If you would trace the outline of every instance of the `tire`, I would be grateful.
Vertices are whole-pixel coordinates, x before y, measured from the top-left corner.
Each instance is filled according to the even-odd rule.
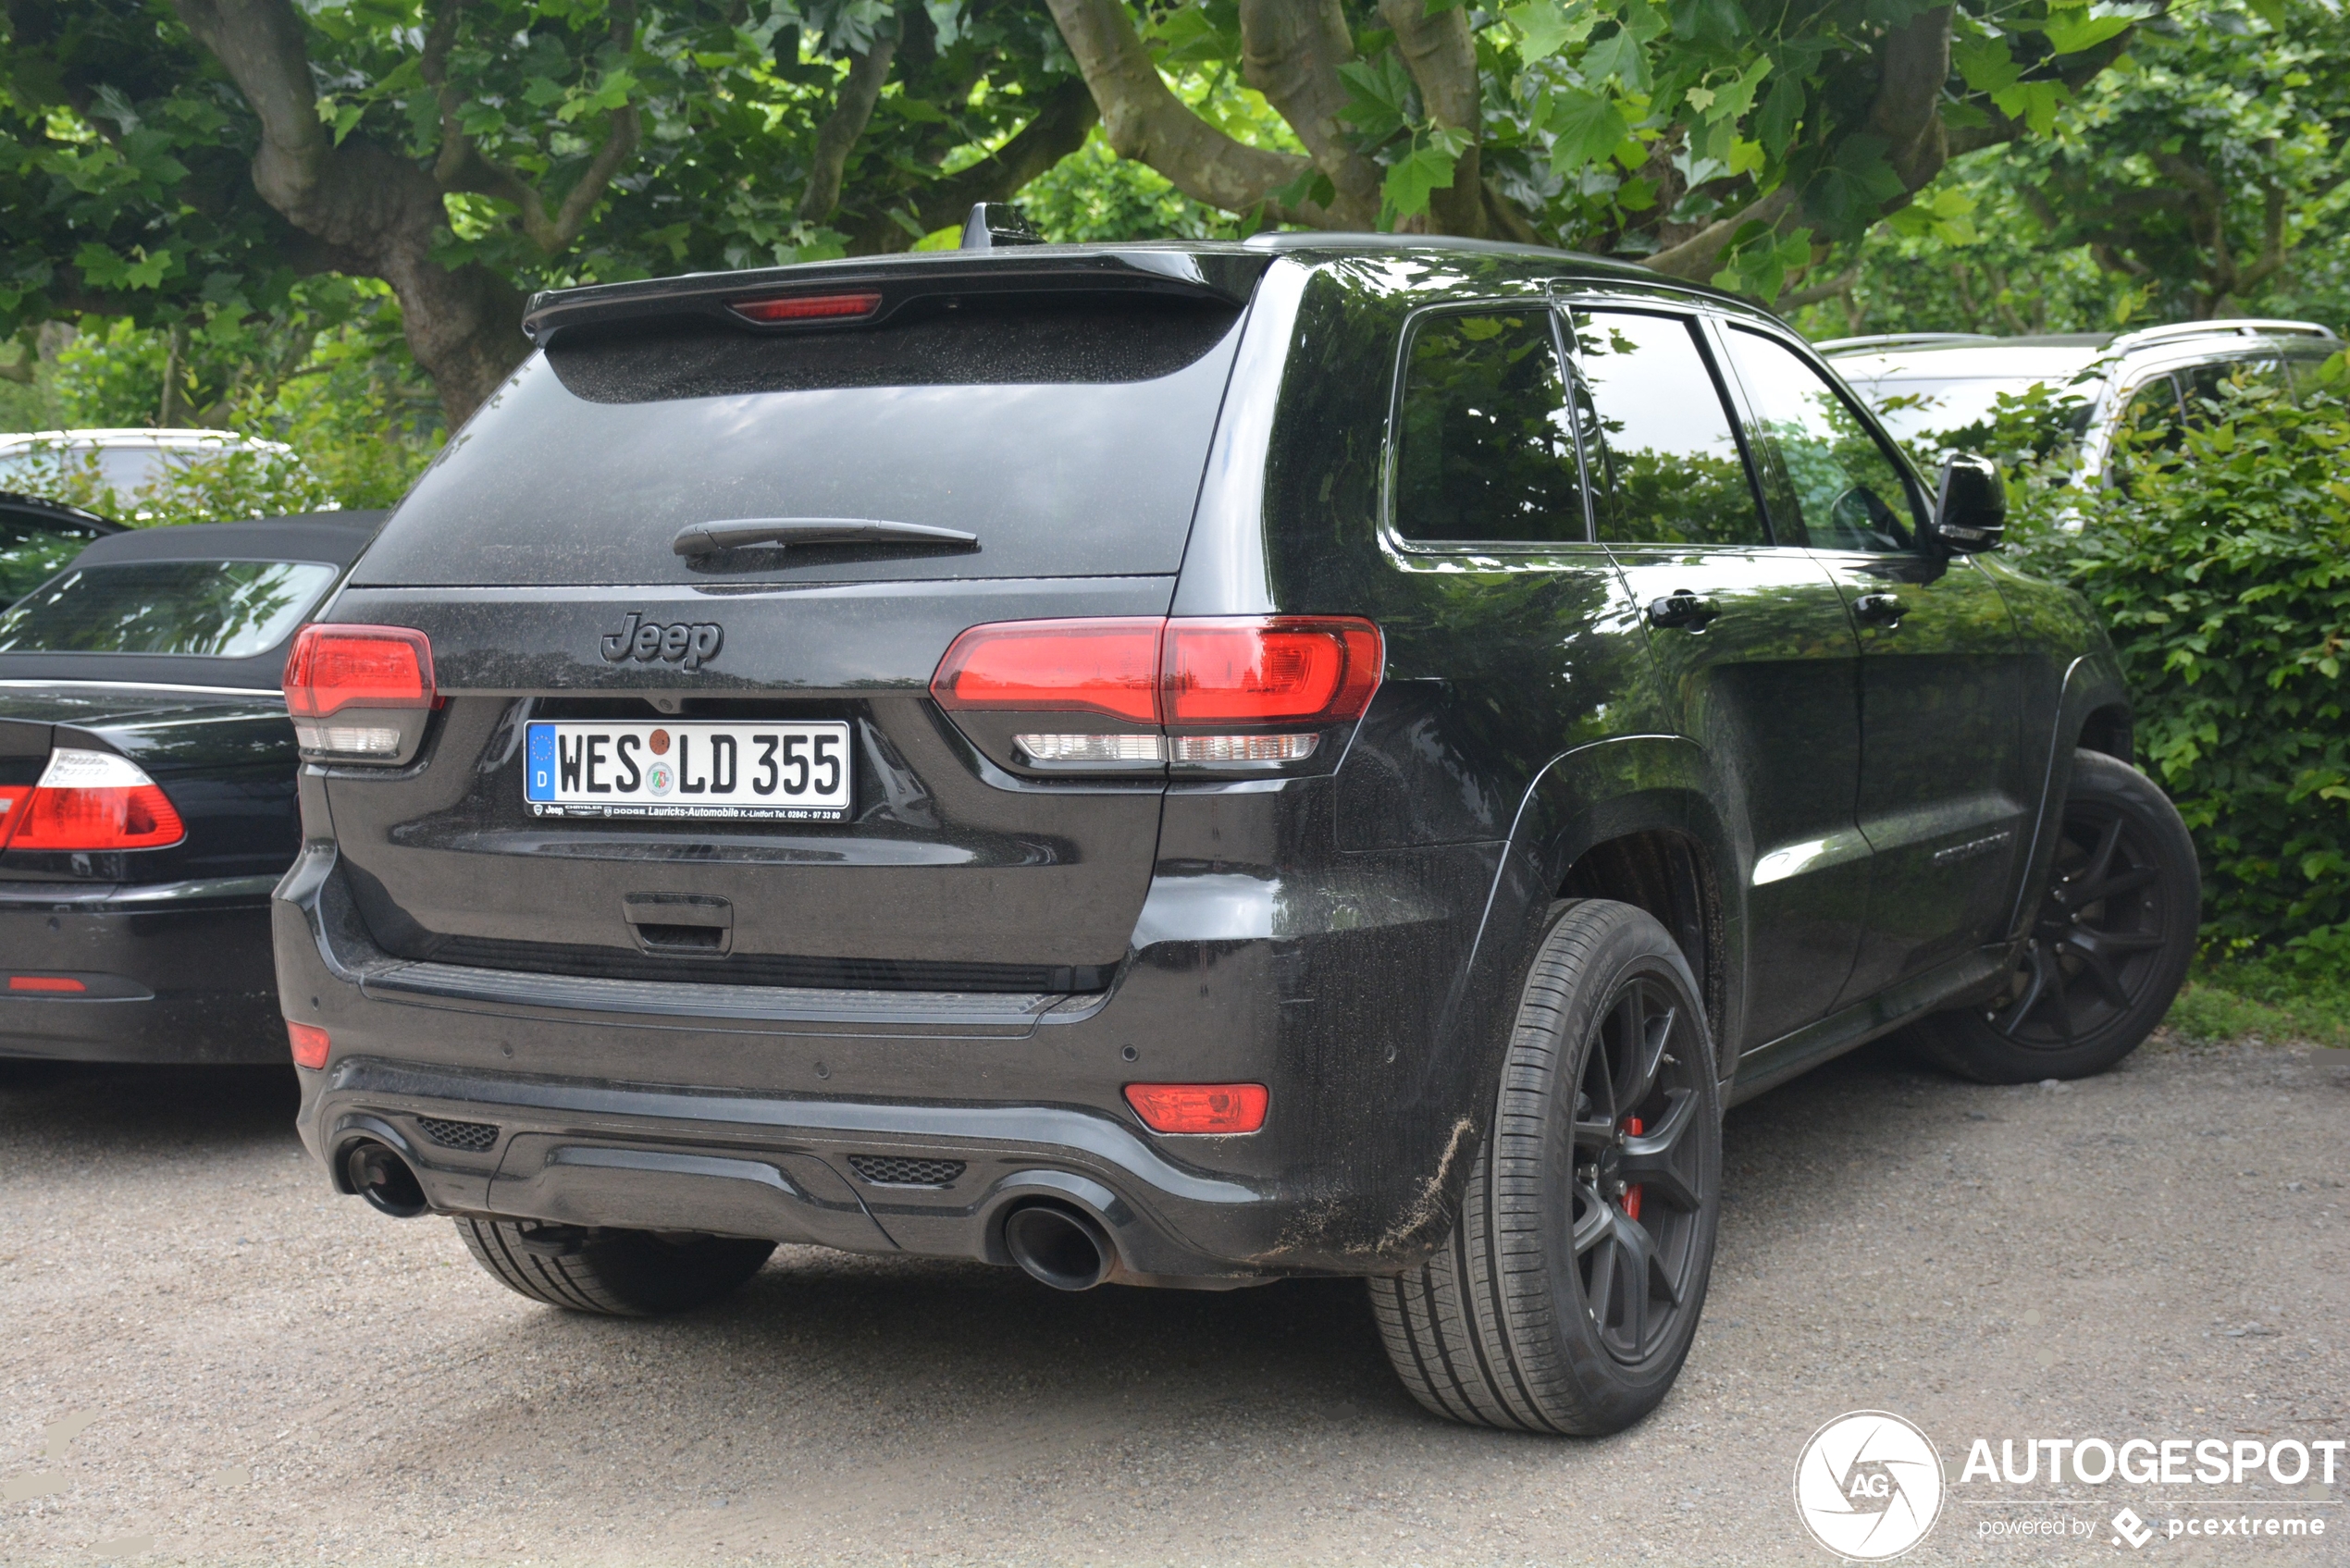
[[[773,1241],[619,1229],[587,1229],[461,1217],[455,1222],[476,1263],[504,1286],[534,1301],[575,1311],[621,1316],[654,1316],[683,1311],[706,1303],[739,1287],[758,1272],[775,1247]]]
[[[2137,769],[2103,754],[2079,750],[2063,809],[2056,855],[2031,936],[2009,974],[1988,999],[1932,1016],[1908,1031],[1909,1041],[1929,1060],[1961,1076],[1990,1084],[2081,1078],[2105,1070],[2135,1050],[2168,1012],[2196,949],[2200,874],[2191,836],[2169,798]]]
[[[1663,1401],[1687,1355],[1703,1303],[1718,1226],[1721,1113],[1711,1043],[1695,979],[1676,943],[1651,916],[1627,905],[1592,899],[1561,906],[1537,953],[1512,1028],[1491,1131],[1471,1168],[1453,1231],[1433,1258],[1404,1276],[1369,1281],[1372,1307],[1391,1359],[1408,1389],[1431,1413],[1466,1424],[1552,1434],[1603,1436],[1632,1425]],[[1653,1260],[1637,1293],[1619,1288],[1640,1256]]]

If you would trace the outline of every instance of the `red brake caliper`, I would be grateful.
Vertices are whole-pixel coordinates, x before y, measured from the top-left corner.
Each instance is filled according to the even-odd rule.
[[[1639,1184],[1628,1185],[1622,1198],[1622,1208],[1626,1217],[1636,1221],[1639,1219],[1643,1189]],[[1643,1131],[1643,1120],[1637,1116],[1626,1118],[1625,1129],[1629,1136],[1639,1136]]]

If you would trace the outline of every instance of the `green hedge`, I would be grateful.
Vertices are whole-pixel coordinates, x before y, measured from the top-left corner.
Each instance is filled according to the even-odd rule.
[[[2047,438],[2063,422],[2044,399],[2009,407],[1992,438],[2010,463],[2011,549],[2022,568],[2070,584],[2086,597],[2109,627],[2134,695],[2138,759],[2171,793],[2194,833],[2204,861],[2207,952],[2212,957],[2264,955],[2298,971],[2339,973],[2350,957],[2350,725],[2345,725],[2344,665],[2350,661],[2350,415],[2338,356],[2327,388],[2295,401],[2270,388],[2234,385],[2203,406],[2200,427],[2125,435],[2116,463],[2121,484],[2088,489],[2070,483],[2072,454]]]

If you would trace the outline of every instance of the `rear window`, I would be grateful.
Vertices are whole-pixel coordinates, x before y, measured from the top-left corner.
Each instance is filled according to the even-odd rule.
[[[275,562],[145,562],[105,564],[74,569],[0,612],[0,653],[118,653],[241,659],[261,654],[288,638],[332,586],[339,568],[323,563]]]
[[[1146,297],[1084,294],[1000,302],[931,302],[878,329],[759,335],[702,324],[560,340],[497,393],[423,478],[363,561],[359,581],[388,586],[614,584],[1172,574],[1179,565],[1236,340],[1239,311],[1227,305]],[[748,518],[855,518],[927,525],[976,534],[976,546],[754,547],[691,559],[674,554],[671,540],[687,525]]]
[[[0,604],[7,604],[46,581],[98,537],[98,530],[60,521],[29,520],[0,515]]]
[[[1979,441],[1995,423],[1999,397],[2021,398],[2044,383],[2029,378],[2003,377],[1936,378],[1887,377],[1873,380],[1854,380],[1851,385],[1874,408],[1887,431],[1898,440],[1910,441],[1934,437],[1966,437]],[[2098,388],[2088,382],[2045,382],[2059,400],[2078,400],[2073,421],[2076,432],[2084,426]]]

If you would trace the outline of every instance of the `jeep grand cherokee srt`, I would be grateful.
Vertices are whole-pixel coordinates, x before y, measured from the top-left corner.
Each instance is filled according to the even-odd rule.
[[[1016,1265],[1047,1285],[1241,1286],[1284,1275],[1362,1276],[1400,1374],[1429,1408],[1460,1420],[1570,1434],[1621,1428],[1662,1398],[1691,1343],[1715,1242],[1722,1106],[1899,1028],[1960,1070],[2000,1080],[2091,1073],[2133,1049],[2166,1007],[2194,941],[2195,866],[2176,814],[2128,765],[2130,722],[2110,649],[2079,600],[2000,565],[1998,475],[1963,460],[1925,483],[1798,338],[1726,297],[1558,253],[1466,242],[1287,236],[1244,242],[1001,248],[584,288],[534,302],[535,352],[447,447],[288,666],[308,844],[275,902],[282,997],[303,1090],[301,1132],[339,1186],[393,1214],[446,1213],[490,1274],[541,1302],[617,1315],[684,1308],[739,1284],[780,1241]]]

